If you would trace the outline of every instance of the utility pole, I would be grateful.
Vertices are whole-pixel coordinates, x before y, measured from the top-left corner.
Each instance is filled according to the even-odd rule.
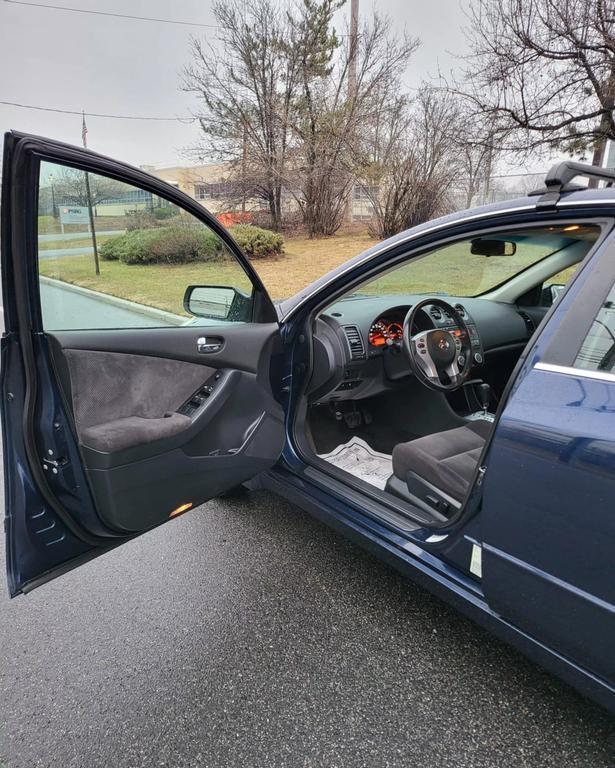
[[[50,173],[48,178],[49,178],[51,192],[52,210],[52,216],[54,219],[58,217],[58,211],[56,206],[54,186],[54,178],[52,173]]]
[[[246,209],[246,177],[247,155],[247,126],[244,119],[242,130],[242,157],[241,172],[242,182],[241,180],[242,188],[242,214],[245,215]],[[242,218],[242,224],[243,222],[243,217]]]
[[[351,0],[351,18],[350,23],[349,54],[348,87],[348,97],[351,102],[356,98],[357,88],[357,59],[358,37],[359,5],[359,0]]]
[[[87,203],[94,254],[95,268],[95,275],[100,275],[99,257],[98,253],[94,219],[91,195],[91,191],[88,172],[85,172],[85,183]],[[86,124],[84,111],[82,113],[82,140],[84,148],[87,148],[87,134],[88,130]]]
[[[493,148],[491,145],[491,135],[489,139],[490,143],[485,158],[484,183],[484,199],[481,204],[486,205],[493,201],[489,199],[491,192],[492,172],[493,154]]]
[[[358,33],[359,17],[359,0],[351,0],[351,13],[350,26],[349,49],[348,86],[348,92],[347,94],[350,112],[354,112],[355,104],[354,104],[357,94],[357,77],[358,79],[357,66]],[[351,182],[346,203],[345,215],[344,217],[348,223],[352,223],[354,188],[354,184]]]

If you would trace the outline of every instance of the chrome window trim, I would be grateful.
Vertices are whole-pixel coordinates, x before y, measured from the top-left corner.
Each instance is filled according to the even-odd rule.
[[[557,208],[563,207],[584,206],[589,206],[612,205],[615,203],[615,197],[611,198],[603,198],[596,200],[570,200],[558,201],[556,205]]]
[[[615,374],[601,371],[594,371],[585,369],[542,362],[539,362],[533,367],[537,370],[548,372],[557,373],[576,377],[580,377],[604,381],[615,382]]]

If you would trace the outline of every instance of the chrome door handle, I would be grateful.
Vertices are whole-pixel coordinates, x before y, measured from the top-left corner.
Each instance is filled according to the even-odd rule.
[[[197,340],[197,351],[200,353],[213,353],[218,351],[222,348],[223,344],[223,340],[217,337],[210,337],[209,339],[205,337],[199,337]]]

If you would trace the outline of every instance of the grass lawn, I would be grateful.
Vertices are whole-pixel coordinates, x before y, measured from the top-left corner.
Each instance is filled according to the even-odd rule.
[[[79,248],[92,246],[92,239],[90,235],[84,232],[83,238],[77,238],[66,240],[62,240],[40,241],[38,245],[39,251],[62,249]],[[97,233],[96,237],[99,248],[105,241],[116,235],[106,235],[103,233]]]
[[[244,290],[250,290],[248,279],[233,261],[174,265],[127,265],[117,261],[100,261],[101,276],[95,276],[92,255],[73,255],[47,259],[40,260],[41,274],[94,290],[183,315],[183,297],[187,284],[231,285]],[[410,263],[385,274],[358,290],[369,294],[432,293],[439,292],[462,296],[473,296],[492,287],[546,255],[552,249],[542,244],[526,244],[513,256],[488,258],[471,254],[468,242],[451,245],[431,254],[425,259]],[[253,264],[272,298],[281,299],[292,296],[314,280],[375,243],[367,234],[343,234],[327,239],[287,238],[283,257],[272,260],[254,260]],[[70,247],[80,247],[80,239],[71,241]],[[62,247],[56,242],[40,244]]]
[[[48,215],[40,215],[38,218],[38,234],[60,234],[62,231],[59,218]],[[125,229],[126,225],[126,216],[110,216],[108,217],[97,217],[95,227],[97,231],[106,229],[110,230]],[[65,225],[65,233],[76,232],[83,232],[86,236],[88,231],[88,226],[84,224],[80,225]]]
[[[101,261],[99,277],[94,274],[93,258],[90,254],[43,259],[40,263],[40,274],[179,314],[185,314],[182,305],[185,288],[190,284],[226,284],[247,288],[238,284],[238,270],[234,263],[203,263],[180,265],[126,265],[122,263]],[[321,275],[372,245],[374,241],[368,235],[338,235],[329,239],[286,238],[285,255],[276,260],[256,260],[252,263],[272,298],[279,299],[290,297]],[[75,248],[82,246],[80,239],[65,243],[41,243],[41,249],[68,247]],[[89,239],[83,246],[91,245]]]

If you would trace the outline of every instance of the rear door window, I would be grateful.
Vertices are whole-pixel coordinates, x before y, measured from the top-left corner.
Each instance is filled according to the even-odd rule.
[[[574,362],[574,367],[594,371],[601,371],[611,373],[615,372],[615,287],[614,285],[600,307],[583,342]]]

